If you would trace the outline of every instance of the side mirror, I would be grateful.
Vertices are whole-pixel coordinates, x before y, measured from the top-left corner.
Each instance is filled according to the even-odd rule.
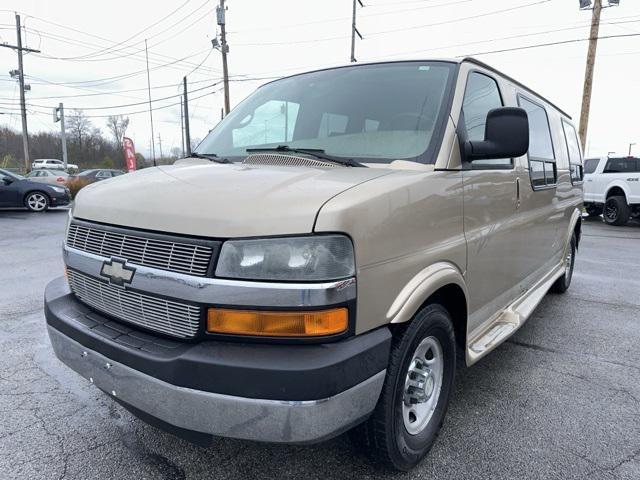
[[[529,144],[529,128],[527,112],[523,109],[515,107],[501,107],[489,111],[486,120],[484,141],[466,141],[464,145],[465,156],[468,161],[492,159],[512,158],[521,156],[528,152]]]
[[[2,180],[3,184],[8,186],[9,185],[14,182],[13,181],[11,178],[7,177],[2,177]]]

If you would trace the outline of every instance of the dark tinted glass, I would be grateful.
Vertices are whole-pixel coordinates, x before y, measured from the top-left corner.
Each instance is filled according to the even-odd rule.
[[[594,172],[595,172],[599,162],[599,159],[586,159],[584,165],[584,173],[586,174],[590,174]]]
[[[554,154],[547,114],[544,108],[522,97],[518,97],[520,107],[526,111],[528,115],[530,135],[530,141],[528,153],[530,157],[552,160],[554,159]]]
[[[530,173],[532,185],[535,187],[538,186],[545,186],[545,179],[544,162],[532,160],[530,163]]]
[[[605,166],[604,173],[630,173],[638,171],[636,158],[610,158]]]

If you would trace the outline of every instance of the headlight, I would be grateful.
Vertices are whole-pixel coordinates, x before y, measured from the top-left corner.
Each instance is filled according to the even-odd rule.
[[[316,236],[272,238],[268,239],[232,240],[225,242],[222,247],[216,271],[218,277],[258,280],[309,281],[327,281],[349,277],[355,274],[353,246],[350,239],[343,235],[320,235]]]
[[[66,189],[62,187],[55,186],[51,186],[51,187],[55,192],[60,193],[65,193]]]

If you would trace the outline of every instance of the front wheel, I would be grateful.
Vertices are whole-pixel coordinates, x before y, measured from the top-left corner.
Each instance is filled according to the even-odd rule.
[[[39,192],[33,192],[28,194],[25,198],[25,206],[32,212],[41,212],[47,210],[49,206],[49,200],[46,194]]]
[[[448,406],[455,373],[455,340],[451,318],[447,310],[438,304],[432,304],[423,308],[407,326],[399,326],[403,330],[395,332],[384,385],[377,405],[372,415],[365,423],[353,430],[351,435],[355,442],[363,447],[374,459],[395,470],[408,471],[422,460],[430,450],[441,428]]]

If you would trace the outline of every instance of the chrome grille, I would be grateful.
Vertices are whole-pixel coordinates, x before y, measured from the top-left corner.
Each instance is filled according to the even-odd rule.
[[[242,163],[246,165],[288,166],[302,166],[311,167],[334,168],[342,166],[337,163],[293,155],[279,154],[254,154],[247,157]]]
[[[108,257],[115,256],[125,258],[129,263],[198,276],[206,276],[213,253],[213,248],[206,246],[145,237],[103,229],[98,226],[89,226],[72,222],[69,227],[66,240],[67,246],[98,255]]]
[[[197,333],[201,315],[200,307],[150,296],[122,289],[96,279],[73,270],[67,271],[71,291],[83,302],[96,309],[126,322],[177,337],[186,338],[192,337]]]

